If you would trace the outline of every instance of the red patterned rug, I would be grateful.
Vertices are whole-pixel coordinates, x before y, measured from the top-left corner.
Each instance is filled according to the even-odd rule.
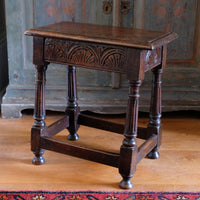
[[[32,191],[10,192],[0,191],[0,200],[200,200],[200,193],[189,193],[179,192],[175,193],[171,192],[110,192],[84,191],[65,192],[63,191],[58,192],[38,191]]]

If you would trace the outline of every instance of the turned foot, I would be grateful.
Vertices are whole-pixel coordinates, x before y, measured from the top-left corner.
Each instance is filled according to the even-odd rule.
[[[133,185],[130,179],[131,178],[123,178],[123,180],[119,183],[119,187],[123,189],[131,189]]]
[[[150,152],[147,156],[148,158],[153,159],[158,159],[160,157],[159,152],[155,150],[154,152],[154,150]]]
[[[69,134],[67,138],[68,140],[75,141],[79,139],[79,137],[77,133],[73,134]]]
[[[43,156],[37,156],[39,157],[35,156],[32,161],[32,164],[37,165],[41,165],[45,163],[45,160]]]

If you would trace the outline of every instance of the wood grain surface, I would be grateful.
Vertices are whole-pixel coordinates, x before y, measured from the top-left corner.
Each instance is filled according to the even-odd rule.
[[[121,178],[116,168],[65,155],[47,151],[45,152],[46,164],[39,166],[35,166],[31,164],[32,156],[30,149],[30,128],[33,122],[31,114],[25,113],[21,119],[4,119],[0,118],[0,152],[0,157],[1,161],[0,168],[1,173],[0,184],[0,190],[51,190],[55,191],[62,190],[95,190],[108,191],[119,190],[118,186],[118,182]],[[163,115],[163,139],[160,151],[160,158],[154,161],[147,159],[143,159],[137,167],[136,172],[132,181],[134,185],[131,191],[190,191],[198,192],[200,187],[200,172],[199,168],[200,162],[200,148],[199,144],[200,138],[200,112],[195,113],[169,113]],[[105,131],[101,131],[97,129],[81,126],[79,133],[80,138],[79,143],[100,149],[114,152],[118,152],[118,148],[121,144],[122,136],[110,133]],[[59,118],[64,114],[54,113],[48,114],[47,125]],[[124,119],[123,116],[107,116],[113,121],[123,123]],[[148,118],[142,115],[139,119],[139,126],[145,126],[148,122]],[[56,137],[62,140],[66,140],[67,134],[66,130]]]
[[[27,30],[24,34],[28,35],[45,37],[50,38],[48,37],[63,39],[68,39],[72,40],[81,41],[98,42],[107,44],[120,45],[138,48],[149,49],[153,49],[157,47],[157,43],[165,45],[177,38],[177,34],[170,31],[163,32],[161,31],[151,31],[138,29],[134,29],[122,27],[115,27],[103,25],[98,25],[81,23],[65,22],[61,22],[59,23],[53,24],[32,29]]]

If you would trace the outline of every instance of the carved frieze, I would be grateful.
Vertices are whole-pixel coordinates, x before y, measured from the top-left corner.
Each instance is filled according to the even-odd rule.
[[[117,66],[124,66],[126,59],[126,52],[122,49],[114,48],[116,49],[107,49],[103,51],[105,52],[103,52],[100,60],[100,64],[103,66],[108,66],[113,68],[113,69]]]
[[[78,45],[74,44],[76,45],[71,45],[67,53],[66,51],[67,57],[67,58],[71,63],[78,64],[92,65],[97,64],[98,60],[98,55],[96,51],[95,52],[95,48],[88,45],[88,46],[83,45],[83,46]]]
[[[145,71],[147,71],[156,66],[160,64],[161,64],[161,48],[157,48],[159,49],[151,50],[146,51],[145,62]]]
[[[79,42],[73,42],[64,40],[52,39],[46,39],[45,42],[45,60],[51,62],[56,62],[58,63],[63,62],[70,65],[81,66],[86,67],[90,67],[102,70],[114,70],[117,72],[122,72],[122,73],[126,71],[125,66],[127,58],[126,51],[126,49],[121,47],[116,47],[99,44],[100,45],[93,45],[89,43]]]

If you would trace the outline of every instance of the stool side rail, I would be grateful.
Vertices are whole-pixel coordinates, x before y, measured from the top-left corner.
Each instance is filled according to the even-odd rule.
[[[54,139],[45,137],[46,136],[42,136],[41,139],[41,148],[52,151],[60,153],[67,155],[69,155],[84,159],[103,164],[119,168],[119,163],[120,155],[116,153],[109,152],[95,149],[86,147],[85,146],[81,146],[77,144],[72,143],[68,143]],[[136,162],[138,163],[156,146],[157,142],[157,137],[158,136],[154,135],[147,140],[138,147],[137,157]]]
[[[119,154],[115,153],[112,153],[95,149],[90,148],[81,146],[73,143],[68,143],[61,141],[59,141],[55,139],[49,138],[42,136],[40,146],[41,144],[41,148],[45,148],[44,149],[56,152],[73,156],[96,162],[104,164],[115,167],[118,167],[119,165]]]
[[[116,133],[121,134],[125,133],[124,132],[124,128],[125,128],[124,124],[122,124],[114,122],[109,121],[92,116],[86,115],[88,114],[83,114],[81,113],[78,118],[78,124],[83,125],[90,127],[99,129]],[[147,128],[142,127],[138,127],[137,134],[137,138],[144,139],[148,139],[149,135],[147,129]]]
[[[122,134],[124,133],[124,124],[117,123],[115,122],[109,121],[92,116],[86,115],[88,114],[83,114],[81,113],[78,117],[78,124],[86,126],[103,130],[115,133]],[[52,137],[59,133],[60,132],[65,129],[69,126],[69,118],[67,115],[56,121],[50,125],[45,127],[42,132],[42,135],[48,137]],[[137,134],[137,138],[144,139],[148,139],[149,137],[148,131],[147,128],[142,127],[138,127]]]
[[[157,140],[158,136],[154,134],[155,135],[153,135],[142,144],[140,146],[138,149],[137,157],[136,162],[139,163],[147,154],[153,150],[153,149],[157,144]]]
[[[45,128],[42,133],[43,136],[52,137],[58,133],[65,129],[69,126],[69,118],[67,115],[62,118],[58,120],[50,125],[46,127]]]

